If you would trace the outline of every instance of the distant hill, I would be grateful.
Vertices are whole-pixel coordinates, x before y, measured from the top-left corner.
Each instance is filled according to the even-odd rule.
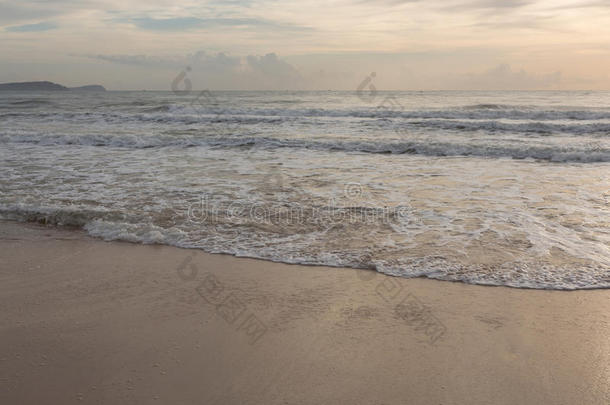
[[[46,81],[40,81],[36,82],[31,82],[9,83],[0,84],[0,91],[4,90],[13,91],[66,91],[69,89],[67,87],[54,83]]]
[[[0,91],[106,91],[105,87],[98,85],[89,85],[78,87],[70,88],[54,83],[47,81],[37,81],[33,82],[6,83],[0,84]]]

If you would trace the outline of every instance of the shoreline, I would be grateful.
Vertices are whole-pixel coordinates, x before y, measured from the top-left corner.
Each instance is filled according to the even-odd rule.
[[[170,244],[156,243],[151,243],[121,239],[106,239],[102,236],[92,235],[82,226],[78,225],[59,225],[55,223],[43,223],[36,221],[26,221],[18,219],[12,219],[0,218],[0,227],[3,224],[17,224],[27,227],[29,226],[44,229],[55,229],[59,231],[64,231],[73,232],[83,238],[90,238],[102,242],[113,242],[147,246],[165,246],[187,251],[193,250],[213,255],[223,255],[239,259],[243,259],[260,261],[264,263],[276,263],[289,266],[320,267],[342,269],[348,269],[370,271],[385,276],[409,279],[425,279],[443,282],[460,283],[476,286],[489,287],[502,287],[514,289],[549,291],[576,291],[599,290],[610,290],[610,287],[602,286],[582,286],[570,288],[536,286],[524,285],[498,284],[483,281],[473,282],[462,279],[439,278],[431,277],[424,275],[408,277],[407,276],[385,273],[381,272],[376,269],[327,264],[290,262],[268,258],[244,255],[242,256],[236,254],[223,252],[209,252],[202,248],[196,247],[187,247]]]
[[[610,290],[547,290],[479,285],[431,279],[386,276],[376,271],[324,266],[288,264],[168,246],[102,241],[77,230],[0,220],[0,247],[4,253],[0,273],[0,371],[0,403],[141,403],[280,404],[284,403],[425,404],[510,404],[571,403],[604,404],[610,403]]]

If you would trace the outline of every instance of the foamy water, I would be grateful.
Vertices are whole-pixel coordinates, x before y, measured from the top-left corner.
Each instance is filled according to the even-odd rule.
[[[610,92],[379,92],[374,99],[363,100],[350,92],[223,92],[196,99],[197,93],[181,96],[168,92],[110,92],[106,93],[1,93],[0,98],[0,213],[3,218],[82,227],[92,235],[106,239],[165,244],[285,262],[358,267],[406,277],[421,276],[474,283],[550,289],[610,288]]]

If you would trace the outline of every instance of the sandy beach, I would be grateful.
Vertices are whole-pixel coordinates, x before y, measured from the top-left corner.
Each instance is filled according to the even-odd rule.
[[[552,291],[489,287],[422,279],[395,278],[363,270],[289,265],[168,247],[95,240],[77,231],[3,221],[0,226],[2,258],[0,281],[0,402],[4,404],[80,403],[145,404],[153,403],[196,404],[605,404],[610,403],[610,290]]]

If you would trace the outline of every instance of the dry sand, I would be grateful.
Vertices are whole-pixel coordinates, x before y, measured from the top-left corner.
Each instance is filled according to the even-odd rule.
[[[395,404],[610,404],[610,290],[546,291],[477,286],[423,279],[399,279],[361,270],[288,265],[169,247],[98,241],[79,232],[4,222],[0,223],[1,262],[0,269],[0,404]]]

